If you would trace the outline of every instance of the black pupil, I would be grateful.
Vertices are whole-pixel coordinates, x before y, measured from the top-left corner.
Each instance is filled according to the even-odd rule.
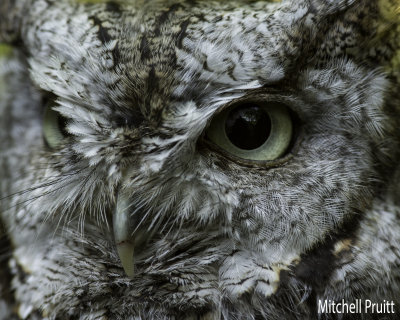
[[[66,127],[68,124],[68,123],[67,119],[60,115],[59,114],[57,119],[58,125],[58,127],[60,131],[64,137],[68,136],[69,134],[66,129]]]
[[[254,104],[247,104],[236,107],[229,113],[225,125],[225,131],[227,136],[234,145],[240,149],[249,150],[255,149],[263,145],[268,138],[271,131],[271,121],[267,112],[260,107]]]

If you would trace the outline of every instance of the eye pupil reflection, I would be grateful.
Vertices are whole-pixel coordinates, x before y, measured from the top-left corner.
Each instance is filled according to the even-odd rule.
[[[237,147],[241,149],[248,150],[256,149],[265,143],[270,135],[271,131],[271,121],[267,112],[260,107],[254,104],[247,104],[236,107],[228,115],[225,124],[225,132],[230,141]]]

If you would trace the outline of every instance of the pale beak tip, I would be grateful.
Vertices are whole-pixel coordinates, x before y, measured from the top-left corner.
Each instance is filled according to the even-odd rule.
[[[128,277],[132,279],[134,275],[134,246],[132,243],[128,242],[125,242],[117,244],[117,250],[124,270]]]

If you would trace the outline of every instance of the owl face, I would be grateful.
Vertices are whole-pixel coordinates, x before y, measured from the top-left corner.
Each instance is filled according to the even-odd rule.
[[[368,295],[377,283],[395,278],[395,267],[399,265],[398,246],[389,250],[391,241],[400,241],[396,226],[391,234],[379,231],[400,221],[395,211],[387,209],[383,219],[379,219],[394,172],[399,148],[394,115],[399,101],[395,71],[389,71],[393,48],[376,31],[383,15],[377,1],[302,1],[264,2],[242,1],[226,2],[154,1],[144,2],[52,1],[36,0],[29,4],[21,0],[0,6],[1,34],[4,40],[18,38],[20,43],[1,70],[1,79],[8,79],[0,96],[1,131],[2,196],[2,216],[14,250],[8,264],[13,276],[12,285],[22,318],[35,317],[97,319],[179,319],[198,315],[206,319],[281,319],[304,319],[315,316],[317,298],[346,299]],[[398,292],[398,284],[384,290],[386,300]],[[387,250],[388,259],[380,262],[381,270],[376,270],[379,252]],[[4,12],[13,12],[13,24]],[[369,250],[373,238],[379,246]]]

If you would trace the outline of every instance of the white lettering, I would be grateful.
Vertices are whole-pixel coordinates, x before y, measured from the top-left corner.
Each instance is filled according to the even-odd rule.
[[[365,300],[365,313],[368,313],[368,309],[370,309],[372,305],[372,304],[371,300],[367,300],[369,299]]]
[[[327,302],[328,304],[327,300],[324,300],[324,304],[322,304],[322,300],[320,298],[318,301],[318,313],[327,313]]]

